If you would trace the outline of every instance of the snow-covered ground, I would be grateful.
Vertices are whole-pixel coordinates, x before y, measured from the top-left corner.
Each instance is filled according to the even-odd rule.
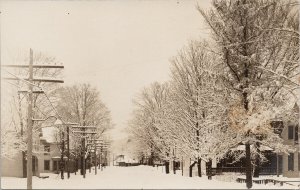
[[[125,189],[191,189],[206,189],[210,188],[217,189],[246,189],[245,184],[233,182],[227,182],[214,179],[212,180],[207,180],[206,176],[189,178],[190,177],[181,176],[179,171],[176,175],[163,173],[161,168],[146,166],[120,167],[114,166],[116,167],[107,167],[102,171],[97,170],[99,174],[95,175],[93,169],[91,174],[87,171],[87,175],[85,179],[80,175],[71,174],[71,179],[66,179],[66,174],[64,180],[60,180],[60,175],[56,174],[47,174],[50,178],[43,179],[35,177],[33,179],[33,188],[44,189]],[[26,189],[26,178],[1,177],[1,188],[10,189]],[[254,184],[252,188],[259,189],[300,189],[296,186],[286,185],[282,186],[276,185],[262,185]]]

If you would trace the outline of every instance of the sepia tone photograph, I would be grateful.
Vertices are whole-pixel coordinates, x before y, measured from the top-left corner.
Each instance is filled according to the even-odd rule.
[[[1,189],[221,189],[300,189],[299,107],[300,103],[299,22],[299,0],[293,0],[26,0],[0,0],[1,116],[1,156],[0,161]]]

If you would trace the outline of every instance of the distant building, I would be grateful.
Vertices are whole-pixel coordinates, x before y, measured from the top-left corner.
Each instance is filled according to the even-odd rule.
[[[133,159],[130,158],[124,155],[118,155],[117,157],[116,155],[114,162],[115,162],[117,166],[132,166],[137,165],[139,164],[137,160]]]

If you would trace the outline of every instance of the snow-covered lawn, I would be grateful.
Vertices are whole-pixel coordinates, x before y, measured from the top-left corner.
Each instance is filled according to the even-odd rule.
[[[108,167],[101,171],[98,170],[98,174],[94,175],[94,169],[90,174],[87,169],[87,175],[85,179],[80,175],[71,174],[71,179],[66,179],[66,174],[64,180],[60,180],[60,175],[54,174],[47,174],[50,178],[43,179],[35,177],[33,179],[33,188],[44,189],[117,189],[169,189],[206,189],[210,188],[217,189],[215,188],[224,189],[246,189],[245,184],[233,182],[227,182],[214,179],[212,180],[207,180],[206,175],[201,178],[197,177],[190,178],[185,176],[181,176],[179,171],[176,175],[163,173],[161,168],[146,166],[136,166],[132,167]],[[26,189],[26,178],[1,177],[1,188],[18,189]],[[254,184],[253,188],[258,189],[299,189],[295,186],[287,185],[282,186],[266,185],[262,185]]]

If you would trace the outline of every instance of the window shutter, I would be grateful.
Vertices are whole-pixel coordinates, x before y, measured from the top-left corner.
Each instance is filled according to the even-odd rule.
[[[293,131],[294,127],[295,126],[288,126],[288,139],[293,139],[294,133],[294,129]]]
[[[288,157],[288,171],[294,171],[294,153],[290,153]]]

